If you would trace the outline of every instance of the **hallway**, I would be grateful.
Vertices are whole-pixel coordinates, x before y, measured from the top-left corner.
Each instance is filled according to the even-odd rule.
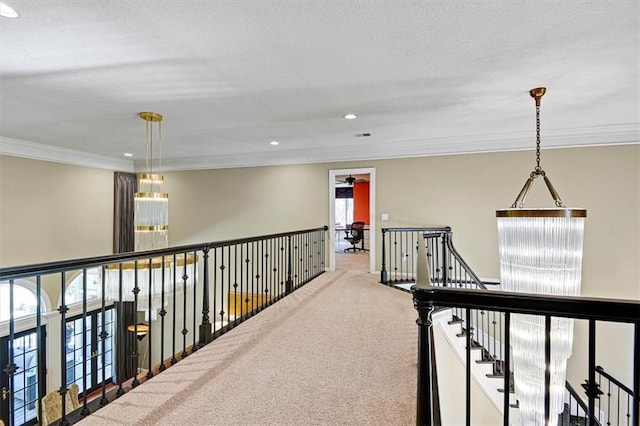
[[[376,275],[356,270],[341,270],[324,274],[172,367],[82,421],[83,425],[185,425],[262,425],[266,424],[283,425],[402,425],[415,424],[417,329],[415,323],[418,314],[413,308],[410,294],[378,284]],[[351,254],[352,259],[369,257],[363,254]]]

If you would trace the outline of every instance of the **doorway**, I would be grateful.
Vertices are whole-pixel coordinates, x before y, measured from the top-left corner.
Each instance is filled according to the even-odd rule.
[[[352,169],[329,170],[329,192],[330,196],[329,211],[330,215],[329,224],[330,270],[335,270],[338,262],[342,259],[349,259],[351,265],[363,264],[365,270],[371,273],[375,273],[376,234],[375,213],[375,168],[356,168]],[[354,220],[360,220],[365,222],[364,239],[355,245],[359,248],[365,248],[365,250],[343,251],[353,246],[344,238],[350,234],[349,227]],[[355,199],[352,195],[350,202],[348,197],[338,194],[342,191],[335,188],[350,188],[356,193]],[[368,212],[363,213],[364,207],[358,198],[367,199]],[[353,254],[358,256],[357,262],[355,256],[348,258],[345,254]],[[362,190],[366,191],[366,196],[358,197],[358,193],[362,194]]]

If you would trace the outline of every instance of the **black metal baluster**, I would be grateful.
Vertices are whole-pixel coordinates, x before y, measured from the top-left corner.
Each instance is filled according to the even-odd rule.
[[[230,294],[229,290],[230,276],[230,268],[225,266],[224,246],[220,248],[221,254],[221,259],[219,268],[220,270],[220,305],[221,305],[219,314],[220,316],[220,320],[221,328],[224,327],[224,319],[226,314],[228,320],[229,310],[229,298]],[[225,301],[224,294],[225,290],[224,279],[224,272],[227,268],[227,303],[225,306]],[[228,258],[230,258],[230,246],[227,246]],[[229,321],[227,321],[227,326],[228,328]],[[225,308],[228,310],[225,312]]]
[[[627,395],[627,426],[631,425],[630,424],[629,422],[631,418],[631,412],[630,399],[630,395]],[[635,425],[638,425],[638,422],[635,422]]]
[[[269,283],[267,270],[268,266],[268,261],[269,257],[268,248],[269,240],[262,240],[261,243],[261,293],[264,297],[264,300],[261,309],[263,309],[268,306],[269,292]]]
[[[442,248],[443,246],[442,241],[436,241],[442,239],[442,233],[436,239],[433,244],[434,245],[435,261],[435,266],[434,270],[436,273],[437,283],[438,281],[440,286],[444,286],[444,283],[442,275],[442,265],[441,261],[442,255]]]
[[[632,420],[632,424],[636,426],[640,424],[640,322],[636,322],[634,325],[634,347],[633,386],[633,399]]]
[[[137,339],[138,333],[138,323],[137,319],[138,303],[138,294],[140,290],[138,284],[138,277],[139,273],[138,264],[138,260],[134,260],[134,287],[133,291],[134,297],[134,322],[133,326],[134,330],[134,335],[136,338],[134,341],[134,351],[132,355],[135,367],[135,372],[134,377],[132,383],[132,388],[137,387],[140,383],[138,379],[139,359],[139,340]]]
[[[298,235],[293,235],[293,252],[291,253],[291,257],[293,273],[293,283],[292,288],[293,290],[297,289],[298,279],[298,267],[299,265],[297,259],[298,259],[299,239]]]
[[[14,388],[14,375],[17,370],[17,366],[15,363],[15,356],[13,343],[15,339],[15,329],[14,306],[14,280],[10,278],[9,283],[9,342],[11,342],[8,346],[8,362],[4,370],[8,377],[8,388],[5,394],[5,390],[4,388],[2,398],[8,397],[9,421],[10,425],[15,425]],[[64,339],[64,332],[63,334],[63,341]],[[62,346],[64,349],[64,344]]]
[[[104,264],[101,267],[101,320],[101,331],[99,335],[101,348],[102,375],[101,396],[99,404],[103,406],[107,405],[109,401],[106,395],[106,340],[109,336],[109,334],[106,330],[106,298],[105,294],[106,290],[106,269]],[[113,317],[111,322],[113,325]],[[113,310],[109,311],[113,313]]]
[[[196,314],[197,310],[197,286],[198,284],[197,279],[197,275],[196,271],[197,265],[196,261],[197,257],[197,252],[195,251],[192,253],[193,259],[191,271],[191,277],[193,281],[193,312],[192,331],[193,329],[192,338],[192,352],[198,351],[199,346],[198,345],[198,337],[196,331],[197,329],[198,331]],[[203,305],[204,303],[204,297],[203,299]]]
[[[447,234],[443,232],[442,237],[442,283],[443,287],[448,287],[448,269],[446,244],[447,242]]]
[[[504,379],[503,380],[504,393],[503,406],[503,426],[509,426],[510,403],[509,398],[510,400],[510,354],[509,350],[510,346],[510,312],[504,312],[505,319],[504,324],[505,333],[504,334],[504,344],[505,350],[503,358]]]
[[[406,274],[405,267],[406,255],[405,239],[404,237],[405,233],[403,232],[399,234],[400,238],[400,254],[399,271],[400,281],[408,281],[409,277]]]
[[[172,282],[172,344],[172,357],[170,362],[173,366],[177,361],[176,357],[177,351],[176,345],[177,345],[176,339],[177,315],[177,303],[176,296],[178,283],[177,280],[177,256],[175,252],[172,256],[172,273],[173,277]]]
[[[499,337],[496,333],[496,326],[497,324],[496,317],[499,313],[495,311],[491,311],[492,317],[492,322],[491,320],[492,325],[493,343],[493,351],[492,355],[494,359],[498,359],[497,345],[498,337]]]
[[[220,248],[221,257],[220,264],[218,268],[220,271],[220,309],[219,313],[220,317],[220,324],[221,330],[224,326],[225,319],[224,321],[225,312],[228,316],[228,301],[229,293],[227,290],[227,312],[225,310],[225,301],[224,297],[225,285],[224,274],[225,268],[230,269],[231,268],[226,268],[225,265],[224,246]],[[214,280],[216,279],[216,275],[214,275]],[[227,247],[229,251],[231,247]],[[227,273],[231,273],[228,269]],[[227,286],[229,282],[227,279]],[[214,262],[216,265],[218,263]],[[215,329],[215,322],[214,327]]]
[[[391,252],[390,255],[390,271],[392,271],[392,275],[393,277],[391,281],[395,283],[399,282],[398,275],[398,263],[397,259],[398,255],[398,251],[397,232],[393,230],[393,246],[389,248]]]
[[[411,270],[414,277],[414,281],[417,280],[417,269],[419,244],[424,244],[425,242],[424,238],[422,237],[422,233],[418,231],[411,232],[411,246],[413,249],[411,253]]]
[[[249,266],[249,247],[248,243],[241,245],[240,282],[240,298],[241,321],[247,316],[248,305],[249,299],[249,273],[250,275]],[[247,254],[245,256],[245,246]]]
[[[186,346],[188,332],[187,325],[187,282],[189,277],[187,273],[187,252],[183,252],[183,273],[182,277],[183,287],[183,327],[182,331],[183,339],[182,360],[187,356],[187,344]]]
[[[472,328],[470,323],[468,323],[468,327],[466,335],[466,370],[465,374],[466,380],[466,425],[469,426],[471,425],[471,347],[472,343],[471,336],[471,330]],[[466,318],[469,319],[471,318],[470,308],[466,308]]]
[[[238,309],[237,302],[238,296],[237,291],[238,285],[237,281],[238,271],[238,246],[237,243],[234,247],[234,282],[233,286],[234,290],[233,304],[234,308],[234,326],[238,321]]]
[[[61,407],[62,416],[60,420],[60,425],[69,425],[66,414],[66,400],[65,396],[68,391],[67,385],[66,356],[66,314],[68,311],[68,307],[66,306],[65,293],[66,275],[64,271],[61,274],[61,303],[58,310],[60,313],[60,322],[61,338],[60,342],[61,360],[61,371],[62,375],[61,380],[61,385],[59,389],[59,393],[61,397],[62,406]],[[13,311],[13,305],[9,308]],[[12,359],[12,355],[10,351],[10,359]],[[13,410],[11,410],[11,411],[13,415]]]
[[[165,295],[166,273],[167,264],[171,265],[167,261],[164,255],[161,258],[162,265],[161,272],[161,308],[159,312],[160,318],[160,360],[159,371],[161,372],[166,369],[164,352],[165,340],[165,317],[167,313],[165,306]]]
[[[203,283],[202,322],[200,326],[200,344],[205,345],[211,341],[212,329],[209,316],[210,308],[210,292],[209,285],[210,287],[209,266],[209,253],[210,249],[207,245],[203,250]],[[215,309],[215,284],[214,285],[213,299],[214,311]],[[194,273],[195,271],[195,258],[194,260]],[[214,276],[214,284],[215,283],[215,277]],[[215,249],[214,254],[215,256]]]
[[[549,315],[545,315],[545,384],[544,405],[545,425],[550,425],[550,399],[551,377],[551,318]]]
[[[269,274],[270,278],[269,287],[269,291],[271,295],[271,303],[275,302],[275,299],[277,295],[277,286],[276,282],[277,266],[276,259],[277,261],[277,249],[276,251],[277,244],[277,240],[272,238],[269,241],[270,250],[269,248]]]
[[[123,265],[121,261],[118,265],[118,303],[119,303],[117,311],[118,327],[118,335],[123,342],[126,338],[127,326],[124,322],[123,293]],[[124,371],[117,371],[118,381],[118,389],[116,392],[116,398],[122,396],[125,392],[123,387],[124,377]],[[119,356],[125,356],[125,354],[121,353],[122,349],[118,348]]]
[[[256,266],[256,242],[252,242],[247,244],[247,256],[248,260],[247,265],[247,274],[250,274],[250,280],[247,280],[247,296],[248,300],[247,305],[251,302],[250,310],[248,305],[247,310],[248,317],[254,315],[256,307],[256,290],[255,292],[256,286],[255,270]],[[251,290],[249,295],[249,283],[251,286]]]
[[[148,379],[153,378],[152,365],[152,316],[153,308],[152,304],[153,294],[153,265],[154,259],[150,257],[148,268],[148,295],[147,332],[147,348],[146,352],[148,357],[148,367],[146,377]],[[137,332],[136,335],[137,338]]]
[[[229,329],[233,328],[233,324],[235,323],[235,293],[233,303],[231,298],[232,292],[231,293],[232,279],[231,275],[232,271],[231,248],[231,246],[228,246],[228,269],[227,273],[228,277],[227,284],[227,311],[228,327]],[[237,245],[234,245],[234,260],[233,273],[235,278],[236,274],[235,269],[235,255],[237,255]],[[234,307],[234,322],[231,321],[231,310],[232,302]],[[237,287],[237,283],[234,283],[235,287]]]
[[[328,228],[329,227],[325,226],[323,231],[320,232],[321,248],[320,253],[321,251],[321,272],[324,272],[326,267],[326,257],[325,259],[326,251],[326,232]]]
[[[37,389],[38,401],[41,401],[46,394],[46,376],[41,375],[42,366],[46,365],[45,348],[41,343],[43,342],[42,317],[42,287],[41,276],[39,273],[36,277],[36,296],[37,300],[36,311],[36,328],[38,369],[36,369],[37,381],[38,384]],[[42,420],[42,404],[38,402],[37,404],[37,418]],[[10,319],[12,315],[12,309],[10,309]],[[11,362],[11,357],[9,359]]]
[[[612,381],[608,380],[607,395],[607,425],[611,425],[611,382]]]
[[[588,346],[589,346],[588,353],[588,375],[589,377],[586,390],[588,398],[588,417],[587,424],[591,426],[596,426],[595,407],[595,399],[597,398],[599,391],[595,381],[596,365],[596,329],[595,320],[589,319]]]
[[[618,421],[619,424],[620,422],[621,415],[620,406],[620,389],[618,386],[617,391],[617,395],[616,399],[617,403],[616,417]]]
[[[287,280],[285,286],[285,294],[289,294],[292,290],[293,292],[292,270],[292,238],[290,234],[287,238],[287,254],[286,252],[287,258]]]
[[[381,251],[381,274],[380,279],[382,284],[388,284],[388,276],[386,266],[386,243],[387,231],[386,227],[381,229],[382,235],[381,240],[382,244]]]
[[[92,362],[93,354],[91,350],[91,343],[87,338],[87,269],[83,267],[82,274],[82,315],[83,351],[82,349],[83,357],[82,362],[83,380],[82,378],[83,386],[83,406],[81,411],[81,415],[86,416],[90,414],[87,404],[88,400],[87,375],[87,361]],[[89,359],[87,360],[87,351],[89,351]]]
[[[213,298],[213,324],[209,326],[209,330],[208,341],[207,343],[211,341],[216,332],[216,323],[215,319],[217,311],[217,284],[218,282],[217,277],[218,273],[217,260],[217,247],[214,247],[213,254],[213,266],[211,269],[213,272],[213,286],[212,290]],[[208,263],[208,254],[205,259],[205,265],[209,264]],[[221,296],[222,299],[222,293]]]

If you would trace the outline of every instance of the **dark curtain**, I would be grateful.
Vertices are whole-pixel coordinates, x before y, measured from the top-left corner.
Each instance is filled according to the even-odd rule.
[[[130,252],[135,250],[134,227],[134,194],[137,190],[137,178],[135,173],[115,172],[114,175],[114,232],[113,247],[114,253]]]
[[[134,306],[134,302],[113,302],[117,313],[117,330],[115,338],[116,370],[116,383],[123,383],[134,376],[138,370],[132,355],[136,350],[136,338],[134,333],[127,330],[127,327],[137,322],[136,313]]]
[[[336,187],[335,190],[335,197],[336,199],[345,198],[353,198],[353,187]]]

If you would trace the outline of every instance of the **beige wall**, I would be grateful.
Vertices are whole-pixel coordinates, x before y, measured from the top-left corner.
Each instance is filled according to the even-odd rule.
[[[112,171],[0,155],[0,267],[53,261],[108,254],[112,253],[113,205],[113,175]],[[49,280],[45,277],[43,284],[54,306],[60,296],[60,279]]]
[[[376,167],[377,227],[439,225],[453,226],[455,245],[471,266],[482,277],[498,277],[497,245],[495,209],[510,207],[536,162],[533,151],[516,152],[493,153],[304,165],[176,172],[166,174],[166,187],[170,194],[170,241],[172,245],[216,240],[328,225],[328,177],[330,169]],[[588,210],[585,241],[583,295],[640,299],[640,145],[544,150],[542,157],[542,165],[567,206],[583,207]],[[526,206],[554,206],[543,182],[535,184]],[[390,221],[379,221],[380,213],[389,213]]]
[[[209,241],[215,241],[318,227],[328,224],[328,173],[325,165],[293,165],[282,166],[177,172],[165,174],[165,188],[170,194],[169,214],[170,222],[169,239],[171,246]]]
[[[0,266],[51,261],[112,253],[113,205],[113,171],[5,156],[0,156]]]
[[[166,188],[170,195],[170,243],[174,245],[219,240],[321,226],[329,222],[328,176],[331,169],[376,167],[377,226],[449,225],[453,227],[455,245],[471,266],[482,277],[498,277],[495,210],[511,204],[535,164],[534,151],[525,151],[337,163],[176,172],[166,174]],[[110,253],[112,248],[113,173],[109,171],[31,160],[0,156],[0,266],[4,266]],[[583,274],[583,294],[589,296],[640,299],[640,145],[542,150],[542,165],[567,205],[588,209]],[[616,332],[603,324],[598,348],[599,360],[630,384],[631,354],[618,350],[625,341],[628,331]],[[581,383],[586,366],[585,325],[579,323],[571,373]],[[537,181],[528,206],[552,205],[543,183]],[[389,213],[390,221],[381,223],[379,213]],[[58,300],[58,294],[49,294],[52,301]]]

